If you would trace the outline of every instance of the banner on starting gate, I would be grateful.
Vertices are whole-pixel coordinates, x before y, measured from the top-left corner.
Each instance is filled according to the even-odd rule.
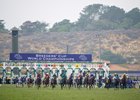
[[[40,61],[55,62],[92,62],[92,55],[90,54],[49,54],[35,53],[10,53],[10,60],[16,60],[31,61]]]

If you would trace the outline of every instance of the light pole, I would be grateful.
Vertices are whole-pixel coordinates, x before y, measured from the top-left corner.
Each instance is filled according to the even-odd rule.
[[[97,34],[99,45],[99,60],[101,63],[101,37],[100,36],[102,35],[98,34]]]
[[[66,52],[68,55],[69,51],[69,47],[70,46],[66,45]]]
[[[15,26],[12,30],[12,53],[18,53],[18,30]]]

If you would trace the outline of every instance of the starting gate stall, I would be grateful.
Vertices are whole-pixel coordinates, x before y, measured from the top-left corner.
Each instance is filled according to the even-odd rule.
[[[0,64],[0,78],[3,78],[3,73],[4,69],[3,68],[3,64]]]
[[[0,67],[0,78],[4,77],[3,76],[3,67]]]
[[[12,83],[15,83],[14,79],[17,77],[19,78],[20,76],[20,71],[19,67],[15,66],[14,68],[13,66],[12,73]]]
[[[60,67],[59,70],[59,78],[60,76],[60,75],[62,72],[63,69],[65,72],[66,69],[64,65],[65,64],[60,64],[59,67]]]
[[[7,84],[10,84],[12,81],[12,68],[10,67],[6,67],[5,71],[6,75],[5,80]]]
[[[25,68],[25,64],[21,69],[20,75],[21,74],[20,76],[23,77],[27,77],[28,75],[28,71],[26,67]]]
[[[48,64],[43,65],[45,66],[44,70],[44,74],[46,74],[46,73],[50,75],[51,73],[51,69],[48,67],[51,65]]]
[[[3,83],[3,68],[4,67],[0,66],[0,77],[1,81],[0,84]]]
[[[50,68],[44,68],[44,74],[46,74],[46,73],[50,74]]]
[[[30,74],[32,78],[35,78],[35,70],[33,66],[30,66],[28,70],[29,74],[29,76]]]
[[[104,74],[105,72],[103,68],[98,68],[98,72],[99,76],[100,76],[104,77]]]
[[[91,68],[90,71],[90,73],[94,74],[94,76],[97,76],[97,70],[95,68]]]
[[[55,70],[55,67],[53,67],[53,65],[51,64],[50,63],[46,64],[45,68],[44,68],[44,74],[47,73],[50,75],[51,78],[53,76],[53,72],[55,72],[55,71],[52,71]],[[52,69],[54,69],[52,70]]]
[[[64,64],[60,64],[59,67],[60,67],[59,70],[59,74],[61,74],[63,69],[64,71],[65,69]]]
[[[58,65],[54,64],[51,65],[52,69],[51,68],[52,72],[51,70],[52,73],[51,74],[51,78],[54,74],[58,77],[59,77],[59,72]]]
[[[48,65],[48,64],[43,65],[45,66],[44,70],[44,74],[48,73],[50,76],[50,69]]]
[[[56,64],[51,64],[52,76],[54,73],[55,75],[57,71]]]
[[[104,78],[109,76],[109,70],[110,70],[107,64],[105,63],[103,64],[99,64],[98,67],[97,72],[98,70],[98,75],[103,77]]]
[[[72,65],[70,64],[66,65],[68,66],[67,71],[67,76],[69,77],[73,71]]]
[[[50,68],[46,67],[45,69],[44,67],[44,74],[49,74],[49,76],[51,71]]]
[[[18,68],[17,66],[13,68],[12,71],[12,76],[13,78],[18,77],[20,77],[20,71],[19,66]]]
[[[58,80],[57,80],[59,84],[60,82],[61,78],[60,74],[61,76],[62,71],[65,71],[67,74],[65,66],[63,65],[65,64],[58,64],[58,69],[59,67],[58,72]]]
[[[41,67],[39,65],[36,70],[37,75],[38,73],[42,75],[40,76],[43,77],[43,71]]]
[[[76,64],[75,66],[74,73],[75,78],[78,74],[80,70],[81,72],[80,65],[81,64]]]
[[[84,64],[80,67],[82,67],[82,72],[84,73],[88,73],[89,71],[88,67]]]

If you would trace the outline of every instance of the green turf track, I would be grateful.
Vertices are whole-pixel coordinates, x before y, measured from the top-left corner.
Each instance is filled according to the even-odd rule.
[[[42,88],[38,90],[37,89],[36,87],[32,88],[26,88],[28,87],[21,88],[17,88],[13,85],[2,85],[0,88],[0,100],[140,100],[140,89],[127,89],[123,90],[121,89],[117,90],[111,89],[110,90],[104,89],[96,88],[89,90],[85,88],[80,89],[80,90],[75,88],[69,89],[71,90],[64,88],[66,89],[61,90],[60,87],[58,87],[53,90],[50,88]]]

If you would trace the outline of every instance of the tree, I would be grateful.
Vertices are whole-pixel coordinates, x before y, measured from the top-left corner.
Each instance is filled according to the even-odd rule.
[[[61,22],[55,23],[51,29],[49,30],[52,32],[62,32],[79,31],[92,31],[107,30],[122,29],[137,28],[137,29],[139,28],[140,16],[140,10],[137,8],[135,8],[131,10],[127,13],[122,9],[118,7],[114,6],[108,6],[101,4],[92,4],[94,5],[89,5],[84,8],[80,14],[79,20],[74,23],[69,23],[71,22],[67,19],[62,20]]]
[[[110,30],[117,29],[118,28],[118,24],[116,23],[110,22],[112,21],[104,20],[97,20],[99,21],[94,21],[94,23],[92,23],[92,24],[87,26],[87,30],[92,30],[90,31],[97,30],[108,30],[112,29]]]
[[[52,32],[70,32],[71,31],[74,24],[70,23],[70,21],[66,19],[62,20],[61,22],[55,23],[51,29],[49,30]]]
[[[140,29],[140,22],[138,23],[137,24],[133,26],[133,28],[138,29]]]
[[[132,25],[133,21],[133,20],[129,18],[124,18],[121,23],[120,22],[119,28],[126,29],[127,29],[131,28],[133,24]]]
[[[125,11],[122,9],[115,6],[110,6],[112,7],[107,7],[106,11],[101,15],[100,19],[104,19],[112,22],[119,23],[122,21],[125,16]]]
[[[94,5],[90,5],[84,8],[82,12],[80,13],[80,17],[76,23],[77,26],[79,30],[88,30],[87,27],[88,25],[88,27],[92,27],[92,23],[94,23],[94,21],[99,20],[99,16],[100,17],[103,12],[104,14],[104,11],[106,7],[106,6],[101,5],[103,4],[92,4]]]
[[[110,61],[111,63],[116,64],[121,64],[126,63],[126,59],[125,59],[120,55],[114,54],[110,51],[104,51],[101,55],[101,59]]]
[[[7,33],[8,31],[8,29],[5,29],[4,20],[0,20],[0,32],[3,33]]]
[[[125,11],[123,9],[113,6],[111,6],[111,7],[100,4],[92,4],[94,5],[90,5],[86,7],[85,7],[80,15],[80,18],[79,18],[77,23],[76,23],[79,29],[79,30],[86,31],[101,30],[117,29],[119,28],[119,25],[122,21],[125,16]]]
[[[126,12],[126,16],[125,14],[126,18],[132,19],[133,23],[132,21],[132,25],[135,25],[140,22],[140,9],[136,8],[134,8],[131,10],[127,13]]]
[[[49,25],[43,22],[35,21],[36,22],[27,21],[23,23],[20,27],[22,33],[27,33],[25,34],[34,33],[43,33],[47,31],[47,28],[45,28]]]

